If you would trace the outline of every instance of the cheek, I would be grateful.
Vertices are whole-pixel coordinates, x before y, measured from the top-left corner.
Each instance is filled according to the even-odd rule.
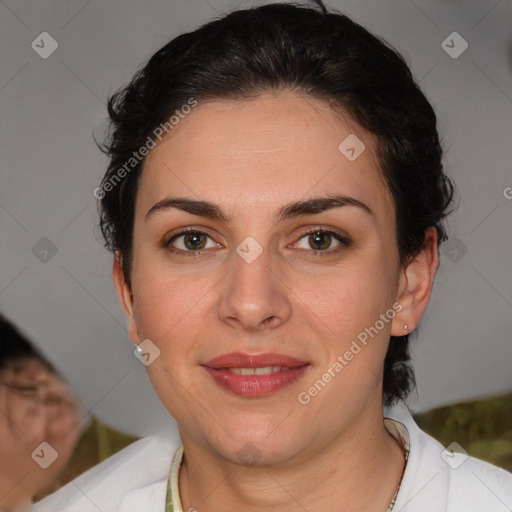
[[[365,259],[361,257],[336,268],[327,274],[319,275],[310,275],[304,274],[295,280],[291,287],[309,310],[324,321],[331,334],[339,335],[343,339],[356,335],[358,331],[374,323],[378,316],[388,308],[392,295],[392,289],[391,272],[386,272],[384,268],[380,266],[377,259]]]
[[[135,317],[139,336],[141,340],[150,339],[160,350],[162,357],[157,360],[159,364],[147,366],[150,375],[158,367],[163,365],[170,374],[185,373],[185,362],[194,359],[192,352],[196,346],[196,340],[201,338],[200,331],[205,324],[204,313],[208,303],[208,291],[212,286],[213,280],[207,276],[191,278],[190,276],[183,276],[179,271],[159,268],[154,265],[146,265],[144,272],[135,273],[136,277],[134,284],[134,303]]]
[[[165,280],[155,284],[149,284],[138,291],[134,298],[135,302],[136,320],[140,336],[151,339],[157,346],[177,337],[184,338],[184,330],[193,313],[193,302],[190,296],[190,290],[186,288],[178,281],[169,282],[167,287]]]
[[[309,283],[297,293],[307,306],[303,312],[311,321],[316,323],[318,318],[322,320],[322,330],[326,337],[324,362],[318,370],[321,375],[335,364],[339,356],[343,358],[341,371],[332,370],[338,375],[332,389],[344,389],[349,395],[367,392],[379,384],[382,365],[385,355],[394,311],[390,310],[394,302],[393,290],[396,286],[394,279],[395,274],[389,266],[378,263],[383,260],[374,256],[366,258],[361,257],[334,271],[327,277],[313,279],[308,277]],[[313,288],[312,283],[318,283],[319,287]],[[381,315],[385,315],[385,322],[381,321]],[[315,374],[315,380],[319,375]]]
[[[201,303],[193,307],[198,302],[197,293],[188,280],[177,278],[169,272],[163,272],[153,266],[146,266],[150,271],[136,274],[136,285],[134,282],[134,304],[138,331],[141,340],[148,339],[158,347],[161,355],[145,368],[154,389],[161,401],[173,417],[186,422],[190,412],[190,393],[185,390],[194,388],[194,383],[190,382],[191,376],[191,368],[190,363],[193,359],[192,353],[197,337],[197,326],[204,324],[197,317],[197,310]]]
[[[149,338],[154,337],[156,341],[161,338],[163,333],[171,329],[174,324],[183,316],[183,311],[190,299],[186,296],[190,293],[177,272],[172,273],[161,264],[141,253],[133,268],[132,276],[134,299],[134,308],[139,334]]]

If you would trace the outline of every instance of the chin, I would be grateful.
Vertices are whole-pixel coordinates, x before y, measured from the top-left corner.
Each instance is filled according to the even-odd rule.
[[[278,436],[275,432],[270,436],[260,431],[250,436],[247,431],[240,430],[233,432],[233,436],[223,435],[222,439],[217,442],[210,441],[212,448],[223,458],[236,465],[250,467],[267,467],[285,464],[303,451],[302,447],[303,439],[292,439],[284,428]]]

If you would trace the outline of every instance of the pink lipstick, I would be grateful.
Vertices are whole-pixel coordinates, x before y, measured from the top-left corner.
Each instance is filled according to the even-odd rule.
[[[253,355],[239,352],[233,352],[216,357],[202,365],[220,386],[238,395],[248,397],[259,397],[269,395],[297,381],[309,368],[310,364],[305,361],[289,356],[273,353],[257,354]]]

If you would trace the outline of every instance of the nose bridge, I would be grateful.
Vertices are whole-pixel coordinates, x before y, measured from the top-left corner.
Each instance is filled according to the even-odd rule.
[[[286,288],[276,276],[276,259],[272,255],[265,243],[260,244],[254,237],[246,237],[236,248],[232,255],[231,270],[220,304],[219,313],[222,319],[229,322],[239,321],[246,329],[254,330],[270,323],[274,326],[287,319],[290,313],[289,299],[286,292]]]

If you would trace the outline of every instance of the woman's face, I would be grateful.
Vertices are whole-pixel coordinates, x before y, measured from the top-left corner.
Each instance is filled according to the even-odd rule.
[[[113,273],[126,311],[131,320],[130,334],[134,344],[149,339],[161,352],[146,369],[158,396],[179,425],[182,438],[237,463],[252,457],[254,462],[277,464],[307,456],[325,446],[348,427],[382,414],[382,369],[390,335],[404,334],[399,302],[407,283],[400,265],[396,242],[394,205],[378,168],[372,137],[354,122],[336,115],[322,101],[290,92],[244,101],[212,101],[198,105],[150,152],[145,163],[137,196],[133,238],[132,303],[117,262]],[[275,354],[297,358],[305,367],[259,376],[212,368],[211,359],[234,352],[245,354],[248,360],[228,358],[217,366],[249,367],[252,355]],[[224,221],[205,214],[202,207],[189,212],[162,202],[172,198],[211,203],[227,217]],[[285,205],[334,196],[350,198],[344,206],[294,209],[278,218]],[[253,366],[286,366],[286,360],[272,358],[253,361]],[[176,236],[182,228],[191,228],[202,233]]]

